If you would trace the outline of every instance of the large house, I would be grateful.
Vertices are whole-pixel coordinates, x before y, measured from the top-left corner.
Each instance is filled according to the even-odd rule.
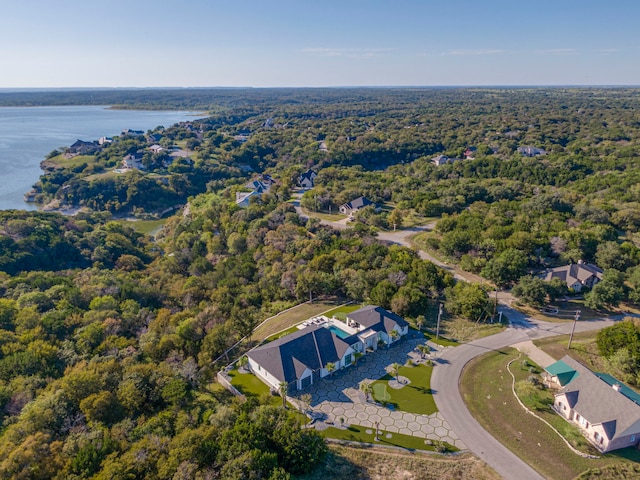
[[[572,289],[576,292],[580,292],[584,287],[591,288],[602,279],[603,274],[603,270],[595,265],[580,261],[576,264],[572,264],[554,268],[548,270],[544,273],[542,278],[546,281],[550,281],[554,278],[559,278],[566,283],[567,287]]]
[[[339,210],[341,214],[346,215],[350,217],[356,212],[361,209],[370,205],[372,205],[377,209],[376,205],[374,202],[363,196],[362,196],[340,206]]]
[[[144,166],[142,162],[143,155],[137,152],[138,153],[129,154],[124,157],[122,161],[122,168],[127,169],[135,169],[140,170],[144,169]]]
[[[553,409],[568,421],[576,425],[587,439],[603,453],[618,449],[638,446],[640,439],[640,395],[608,374],[594,372],[569,356],[565,356],[559,361],[547,367],[545,377],[550,386],[560,388],[555,395]]]
[[[517,150],[522,156],[529,157],[535,157],[539,156],[546,155],[547,152],[543,149],[531,146],[521,146],[517,148]]]
[[[100,146],[97,142],[93,141],[89,142],[80,140],[79,139],[67,148],[65,153],[70,156],[81,155],[90,155],[100,150]]]
[[[290,392],[301,390],[330,374],[334,370],[345,368],[353,364],[357,354],[366,354],[377,350],[379,345],[389,345],[408,333],[408,323],[401,317],[378,306],[367,306],[347,315],[347,321],[343,322],[334,318],[318,317],[304,322],[302,328],[298,331],[254,349],[248,353],[248,368],[261,380],[274,390],[278,390],[283,382],[287,384]]]
[[[313,188],[315,184],[315,178],[317,177],[317,173],[312,169],[308,169],[306,172],[302,173],[298,179],[298,183],[302,188],[307,189]]]
[[[236,194],[236,204],[241,207],[248,207],[250,204],[250,199],[253,197],[260,197],[262,193],[268,192],[272,185],[276,183],[274,179],[269,175],[263,174],[260,178],[252,180],[243,187],[250,191],[238,192]]]

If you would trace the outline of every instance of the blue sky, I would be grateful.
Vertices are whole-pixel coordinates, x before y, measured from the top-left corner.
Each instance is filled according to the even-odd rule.
[[[640,85],[640,2],[636,0],[509,0],[391,0],[226,0],[103,0],[0,0],[0,88],[81,87],[233,86],[275,87],[294,86],[472,85]]]

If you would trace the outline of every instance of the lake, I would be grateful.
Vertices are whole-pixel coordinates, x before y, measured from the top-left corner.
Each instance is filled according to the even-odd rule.
[[[57,148],[70,145],[79,139],[86,141],[96,140],[101,137],[119,135],[124,129],[141,130],[146,131],[159,126],[167,127],[180,121],[193,120],[198,113],[185,111],[160,111],[112,110],[103,106],[75,106],[57,107],[0,107],[0,209],[21,209],[32,210],[36,209],[35,205],[24,202],[23,198],[42,173],[40,163],[48,153]]]

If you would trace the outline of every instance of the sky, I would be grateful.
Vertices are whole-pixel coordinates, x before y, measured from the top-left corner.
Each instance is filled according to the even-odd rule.
[[[640,85],[640,0],[240,0],[0,0],[0,88],[117,87],[218,87],[429,86],[528,85]]]

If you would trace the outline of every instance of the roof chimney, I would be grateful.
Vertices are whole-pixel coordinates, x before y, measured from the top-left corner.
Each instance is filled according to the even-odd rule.
[[[617,383],[615,384],[613,384],[612,387],[615,391],[620,392],[621,388],[621,385]]]

